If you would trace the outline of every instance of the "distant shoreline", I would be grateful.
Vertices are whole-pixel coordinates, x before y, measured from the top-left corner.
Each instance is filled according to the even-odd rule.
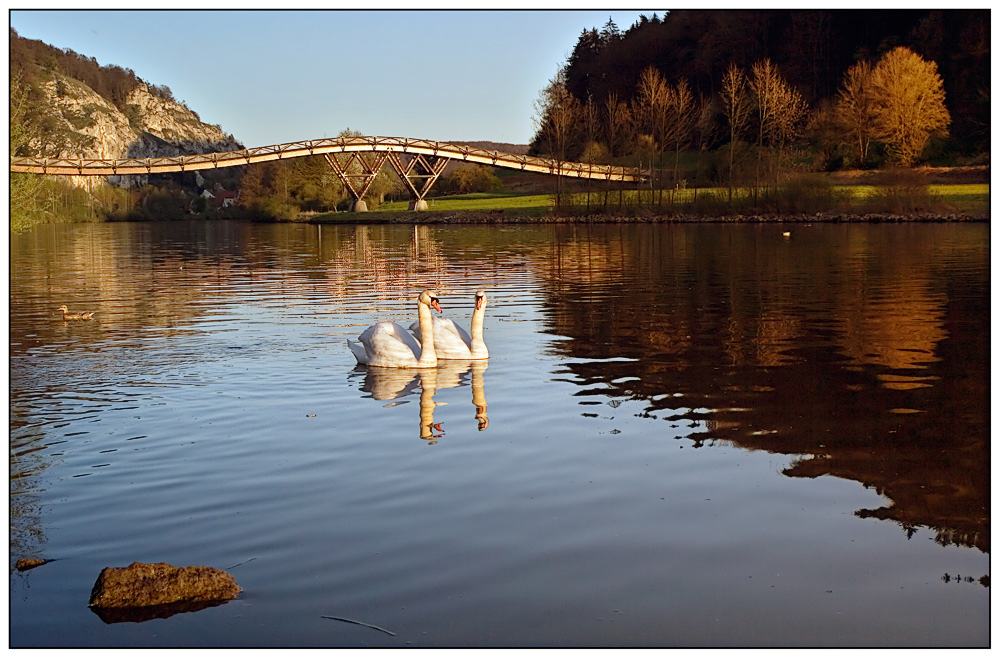
[[[345,213],[325,214],[291,220],[292,223],[329,224],[492,224],[543,224],[632,223],[641,224],[664,223],[712,223],[731,224],[774,223],[917,223],[989,222],[989,214],[935,213],[894,214],[882,213],[855,214],[845,213],[733,215],[712,216],[680,214],[674,215],[648,215],[594,214],[583,216],[559,216],[555,215],[535,216],[509,211],[459,211],[385,212],[374,211],[365,213]],[[288,223],[275,220],[265,220],[269,222]]]

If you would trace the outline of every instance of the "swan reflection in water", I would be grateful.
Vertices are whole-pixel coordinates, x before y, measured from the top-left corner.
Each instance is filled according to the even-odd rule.
[[[360,390],[371,395],[374,400],[397,400],[415,394],[419,388],[420,414],[420,438],[433,443],[444,434],[441,423],[434,423],[434,410],[438,403],[434,399],[436,392],[441,389],[454,388],[470,385],[472,390],[472,403],[475,407],[475,417],[479,431],[486,430],[489,424],[484,384],[484,373],[488,366],[488,360],[441,360],[435,368],[411,369],[368,367],[359,366],[350,373],[349,378],[363,377]],[[384,405],[388,407],[403,402],[395,402]]]

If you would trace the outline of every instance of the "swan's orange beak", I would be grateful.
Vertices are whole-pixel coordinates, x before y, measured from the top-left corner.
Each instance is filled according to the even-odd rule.
[[[431,299],[431,304],[435,310],[437,310],[439,313],[443,311],[442,310],[439,304],[437,299]]]
[[[478,310],[483,307],[482,306],[484,302],[484,298],[482,297],[477,297],[476,300],[476,310]]]

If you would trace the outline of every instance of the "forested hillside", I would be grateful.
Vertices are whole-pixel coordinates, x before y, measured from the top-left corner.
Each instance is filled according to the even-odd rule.
[[[36,40],[23,38],[11,27],[10,32],[10,69],[12,77],[19,76],[22,82],[31,92],[33,99],[39,100],[38,89],[45,78],[45,73],[57,70],[66,76],[81,82],[122,111],[126,110],[128,94],[144,82],[130,69],[126,69],[114,64],[102,65],[95,60],[69,50],[63,50]],[[152,95],[171,101],[175,99],[167,86],[148,85]]]
[[[719,99],[729,67],[749,73],[754,65],[768,60],[792,90],[797,91],[812,113],[836,102],[849,69],[860,62],[874,63],[896,47],[904,47],[937,66],[950,118],[947,142],[937,156],[972,156],[989,150],[990,14],[988,10],[678,10],[659,16],[644,17],[623,31],[611,21],[601,27],[584,29],[564,68],[557,76],[569,94],[583,105],[589,97],[597,108],[603,107],[610,97],[633,107],[640,101],[640,77],[650,66],[660,73],[668,85],[686,84],[694,100],[703,103]],[[704,147],[719,147],[727,141],[725,130],[719,130]],[[568,156],[581,154],[586,140],[579,134]],[[541,131],[532,143],[534,152],[545,151]],[[802,137],[815,139],[817,135],[803,130]]]

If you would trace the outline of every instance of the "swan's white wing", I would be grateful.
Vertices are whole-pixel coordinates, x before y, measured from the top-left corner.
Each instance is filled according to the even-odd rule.
[[[471,336],[451,319],[434,316],[433,322],[435,349],[438,358],[453,359],[469,358],[470,354]],[[417,341],[422,343],[422,336],[420,332],[419,322],[415,322],[410,325],[409,330]]]
[[[433,321],[435,351],[438,358],[451,359],[469,358],[471,354],[471,338],[467,332],[456,324],[451,319],[434,316]]]
[[[363,362],[367,365],[397,367],[414,365],[420,357],[420,345],[402,326],[396,323],[385,321],[376,324],[368,328],[359,336],[359,340],[364,348],[367,360]]]
[[[436,330],[435,339],[439,332],[447,332],[452,333],[468,347],[471,346],[471,336],[465,329],[458,325],[452,320],[448,318],[435,317],[434,325]]]
[[[420,342],[412,335],[401,325],[397,323],[391,323],[393,327],[393,335],[409,349],[412,354],[418,359],[419,359],[422,350]]]

